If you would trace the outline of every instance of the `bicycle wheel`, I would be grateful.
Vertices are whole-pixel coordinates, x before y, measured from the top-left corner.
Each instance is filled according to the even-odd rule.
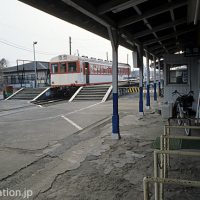
[[[185,128],[185,132],[187,136],[191,136],[191,129],[189,128]],[[190,126],[191,125],[191,121],[188,119],[186,122],[185,120],[183,125],[186,126]]]

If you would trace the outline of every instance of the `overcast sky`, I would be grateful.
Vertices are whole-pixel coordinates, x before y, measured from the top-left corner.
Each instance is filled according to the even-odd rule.
[[[108,53],[110,61],[112,58],[110,41],[104,39],[98,36],[76,26],[54,17],[41,11],[27,5],[16,0],[1,0],[0,15],[0,24],[1,28],[0,35],[0,59],[4,58],[8,60],[10,66],[16,65],[16,59],[22,59],[33,60],[33,41],[37,41],[36,50],[36,60],[49,61],[53,57],[62,54],[69,54],[69,36],[72,36],[72,54],[77,53],[77,49],[81,55],[86,55],[84,56],[106,59],[106,51]],[[119,46],[119,62],[127,62],[127,54],[129,54],[129,63],[132,67],[132,52],[129,50]]]

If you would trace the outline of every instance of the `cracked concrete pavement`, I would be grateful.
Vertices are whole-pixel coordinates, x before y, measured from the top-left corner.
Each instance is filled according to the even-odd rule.
[[[50,189],[58,176],[68,171],[80,167],[80,163],[84,161],[89,156],[100,156],[102,152],[105,152],[109,150],[111,144],[118,142],[111,140],[108,144],[104,142],[106,138],[110,138],[111,126],[110,127],[111,108],[112,102],[108,102],[91,107],[92,102],[81,104],[71,104],[69,108],[66,106],[70,104],[63,104],[55,105],[45,108],[33,107],[27,113],[27,108],[16,113],[6,111],[0,120],[0,124],[3,128],[0,135],[1,139],[0,145],[1,149],[0,155],[3,161],[0,165],[1,185],[0,183],[0,188],[10,187],[15,188],[28,188],[33,190],[34,198]],[[70,113],[69,118],[84,128],[83,132],[76,130],[73,126],[62,119],[58,118],[63,114],[68,115],[69,112]],[[132,106],[134,107],[133,98],[128,98],[130,104],[125,106],[122,99],[120,107],[124,109],[120,112],[121,117],[126,116]],[[73,112],[77,110],[79,112]],[[88,109],[83,109],[88,107]]]
[[[33,196],[28,199],[43,200],[77,200],[81,199],[85,200],[124,199],[128,200],[134,199],[139,200],[143,198],[142,180],[144,176],[153,174],[152,166],[153,162],[151,145],[154,139],[162,133],[164,122],[158,114],[147,112],[141,120],[137,114],[138,106],[138,99],[133,95],[119,99],[120,125],[122,140],[113,140],[111,137],[111,115],[112,101],[96,105],[87,109],[82,109],[91,105],[91,102],[75,104],[65,104],[54,105],[47,108],[36,108],[27,113],[27,111],[4,116],[0,120],[0,126],[7,123],[8,127],[6,134],[8,134],[8,139],[2,137],[6,135],[2,131],[0,135],[3,139],[0,143],[0,158],[4,161],[4,164],[0,163],[0,173],[1,177],[0,190],[4,188],[21,189],[27,188],[33,191]],[[62,115],[63,113],[78,125],[83,127],[83,130],[78,130],[70,124],[56,116]],[[49,118],[42,121],[46,126],[40,126],[41,121],[37,121],[37,118]],[[192,200],[197,200],[198,192],[192,191],[196,192],[194,196],[188,195]],[[55,130],[55,134],[51,135],[52,128]],[[13,199],[9,196],[2,199]],[[28,126],[24,123],[28,118]],[[15,118],[19,121],[12,123]],[[166,198],[170,199],[171,192]],[[179,172],[178,165],[175,172]],[[15,197],[14,199],[20,199],[20,197]],[[33,130],[28,132],[28,128]],[[23,133],[18,133],[19,129]],[[28,144],[24,144],[27,139]],[[184,199],[186,195],[180,198]]]

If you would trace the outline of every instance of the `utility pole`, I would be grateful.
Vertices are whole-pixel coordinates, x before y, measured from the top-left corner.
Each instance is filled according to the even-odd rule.
[[[108,62],[108,52],[106,52],[106,58]]]
[[[71,35],[69,38],[69,52],[71,56],[71,42],[72,44],[71,39]]]
[[[33,44],[33,48],[34,58],[34,62],[35,76],[35,89],[37,86],[37,72],[36,65],[35,52],[35,46],[37,43],[37,41],[34,41]]]
[[[79,50],[77,48],[77,54],[79,57]]]

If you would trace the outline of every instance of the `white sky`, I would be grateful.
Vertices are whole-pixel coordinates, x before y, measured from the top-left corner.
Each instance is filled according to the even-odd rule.
[[[0,25],[1,29],[0,34],[0,59],[5,57],[9,62],[9,66],[16,65],[16,59],[22,59],[33,60],[33,41],[37,41],[36,50],[36,60],[49,61],[51,58],[60,54],[69,54],[69,36],[72,36],[72,54],[76,54],[78,48],[80,55],[86,55],[84,56],[106,59],[106,51],[109,55],[109,60],[113,59],[112,58],[110,41],[109,41],[87,31],[76,26],[59,19],[20,2],[16,0],[1,0],[0,15]],[[119,46],[119,62],[127,63],[127,53],[129,56],[129,63],[132,67],[132,52],[129,50]],[[28,50],[27,51],[10,46],[8,45],[13,45]]]

